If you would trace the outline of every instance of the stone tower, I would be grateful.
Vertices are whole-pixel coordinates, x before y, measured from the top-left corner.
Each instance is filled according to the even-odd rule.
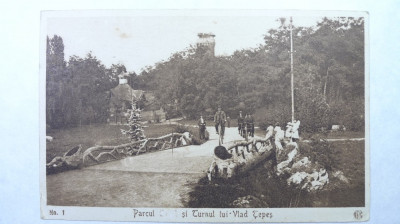
[[[199,47],[203,47],[208,50],[207,51],[208,53],[209,51],[212,56],[215,56],[215,38],[214,40],[215,35],[211,33],[198,33],[198,36],[199,38],[197,42],[197,46]]]

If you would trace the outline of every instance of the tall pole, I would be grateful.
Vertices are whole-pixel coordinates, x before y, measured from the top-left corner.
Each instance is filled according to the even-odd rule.
[[[292,21],[292,17],[290,17],[290,39],[291,47],[290,51],[291,57],[291,94],[292,118],[292,122],[294,122],[294,86],[293,69],[293,41],[292,32],[293,28]]]

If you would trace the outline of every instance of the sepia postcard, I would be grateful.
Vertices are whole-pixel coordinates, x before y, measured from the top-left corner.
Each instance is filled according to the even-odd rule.
[[[69,11],[43,11],[41,15],[40,61],[40,167],[41,218],[46,219],[156,222],[357,222],[370,220],[369,101],[369,16],[367,12],[345,11],[227,10],[73,10]]]

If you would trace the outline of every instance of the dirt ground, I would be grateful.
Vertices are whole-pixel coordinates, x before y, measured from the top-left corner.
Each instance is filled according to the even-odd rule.
[[[58,174],[47,176],[47,197],[49,205],[72,206],[117,207],[183,207],[183,204],[188,200],[187,196],[194,185],[191,181],[199,179],[199,174],[179,174],[179,175],[168,173],[153,173],[101,170],[84,169],[86,170],[76,170]],[[57,175],[63,175],[63,178],[57,178]],[[79,176],[79,178],[74,177]]]
[[[96,165],[77,170],[73,170],[46,176],[47,192],[47,205],[54,205],[73,206],[126,207],[185,207],[189,198],[189,192],[192,191],[198,180],[206,176],[206,173],[213,159],[213,154],[214,148],[218,143],[218,138],[213,127],[206,127],[210,134],[210,140],[201,145],[192,145],[150,153]],[[226,129],[228,141],[239,137],[236,129]]]

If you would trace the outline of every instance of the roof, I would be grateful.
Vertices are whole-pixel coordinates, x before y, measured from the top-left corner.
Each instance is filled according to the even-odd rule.
[[[142,90],[135,90],[131,88],[128,84],[121,84],[110,90],[112,94],[113,97],[115,97],[120,100],[127,101],[131,101],[133,97],[137,99],[140,99],[143,95],[144,91]]]

